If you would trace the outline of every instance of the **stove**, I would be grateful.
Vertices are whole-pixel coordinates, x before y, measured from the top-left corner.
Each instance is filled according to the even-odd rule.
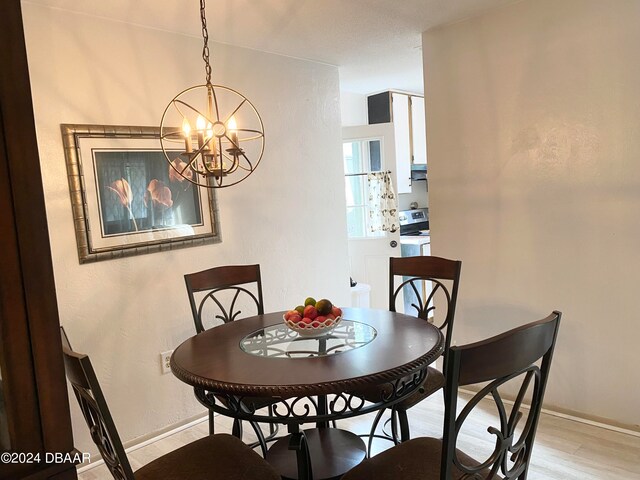
[[[417,209],[399,211],[400,236],[429,236],[429,225],[428,208],[419,208]]]

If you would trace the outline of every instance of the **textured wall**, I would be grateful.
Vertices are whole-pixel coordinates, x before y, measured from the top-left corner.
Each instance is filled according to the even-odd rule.
[[[332,298],[339,305],[349,304],[347,243],[342,172],[338,74],[337,68],[228,46],[211,45],[214,82],[225,84],[246,94],[263,116],[266,134],[266,152],[259,168],[246,182],[218,192],[222,239],[220,244],[85,265],[78,264],[59,123],[157,125],[165,105],[180,90],[205,79],[200,53],[202,40],[27,4],[23,5],[36,120],[60,314],[75,348],[90,353],[124,442],[155,431],[204,411],[193,397],[192,390],[170,375],[160,375],[159,352],[173,348],[194,332],[182,275],[211,266],[238,263],[261,263],[266,310],[286,309],[309,295]],[[89,448],[89,437],[73,405],[77,447],[85,451]]]
[[[462,276],[455,336],[459,343],[485,337],[508,327],[544,316],[555,308],[565,312],[547,396],[547,404],[638,427],[640,391],[634,384],[632,372],[640,359],[636,343],[639,335],[637,287],[640,282],[640,256],[638,252],[640,197],[640,94],[639,20],[640,3],[635,0],[604,2],[597,0],[527,0],[466,21],[424,33],[423,43],[427,115],[432,253],[463,260]]]
[[[341,118],[342,126],[349,126],[364,125],[368,123],[367,100],[367,95],[342,90],[340,94]]]

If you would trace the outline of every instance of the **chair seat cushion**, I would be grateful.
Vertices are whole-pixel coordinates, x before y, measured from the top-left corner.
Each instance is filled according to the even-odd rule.
[[[433,438],[417,438],[402,443],[366,460],[348,472],[341,480],[440,480],[441,453],[442,449],[442,440]],[[460,451],[456,450],[458,459],[463,465],[478,466],[479,462]],[[451,479],[458,480],[465,478],[476,478],[471,475],[467,476],[454,466]],[[486,469],[479,472],[479,478],[488,478],[490,470]],[[501,477],[496,476],[491,479],[501,480]]]
[[[445,379],[443,374],[438,370],[429,366],[427,370],[427,375],[421,386],[417,389],[408,397],[397,405],[398,408],[407,410],[424,399],[445,386]],[[361,395],[368,401],[374,403],[379,402],[383,394],[388,395],[391,391],[391,386],[388,384],[381,384],[373,387],[369,387],[354,393]],[[411,380],[408,376],[406,380]]]
[[[255,480],[280,480],[280,476],[276,472],[264,459],[237,438],[226,434],[216,434],[201,439],[182,447],[163,456],[135,471],[135,480]]]

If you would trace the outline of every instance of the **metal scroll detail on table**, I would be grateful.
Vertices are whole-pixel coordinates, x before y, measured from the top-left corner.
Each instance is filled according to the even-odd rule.
[[[331,355],[341,353],[361,347],[371,342],[377,334],[374,328],[359,322],[345,320],[332,332],[324,336],[311,338],[301,337],[294,331],[289,329],[283,324],[270,326],[248,335],[242,339],[240,346],[246,352],[256,356],[271,357],[304,358]]]
[[[302,423],[325,422],[362,415],[379,410],[384,407],[389,407],[405,399],[421,386],[427,375],[426,367],[404,377],[382,383],[389,388],[380,389],[381,397],[379,401],[374,403],[366,402],[363,397],[356,393],[346,392],[328,395],[327,412],[319,412],[314,396],[293,396],[289,398],[275,399],[271,409],[273,414],[269,415],[259,412],[259,408],[253,403],[254,397],[206,391],[203,387],[194,387],[195,395],[202,405],[215,412],[234,418],[264,423],[298,424]]]

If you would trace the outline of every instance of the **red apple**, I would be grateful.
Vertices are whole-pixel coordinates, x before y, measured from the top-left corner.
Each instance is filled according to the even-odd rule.
[[[299,315],[299,313],[295,310],[290,310],[286,312],[284,316],[285,320],[290,320],[291,316],[295,315]]]
[[[291,315],[288,320],[291,322],[296,323],[300,322],[302,319],[302,318],[296,311],[296,313]]]
[[[309,305],[305,307],[303,316],[311,319],[311,320],[315,319],[318,315],[317,309],[313,305]]]
[[[298,326],[301,327],[307,327],[307,325],[310,325],[312,321],[312,319],[308,317],[302,317],[302,319],[298,322]]]
[[[331,314],[336,318],[340,316],[342,316],[342,310],[338,307],[334,306],[332,309]]]
[[[335,318],[336,318],[334,314],[331,313],[327,315],[326,318],[328,319],[335,320]]]
[[[320,327],[320,323],[316,320],[311,323],[311,326],[315,328],[316,328]]]
[[[323,325],[327,318],[325,317],[327,316],[319,316],[315,319],[319,324]]]

